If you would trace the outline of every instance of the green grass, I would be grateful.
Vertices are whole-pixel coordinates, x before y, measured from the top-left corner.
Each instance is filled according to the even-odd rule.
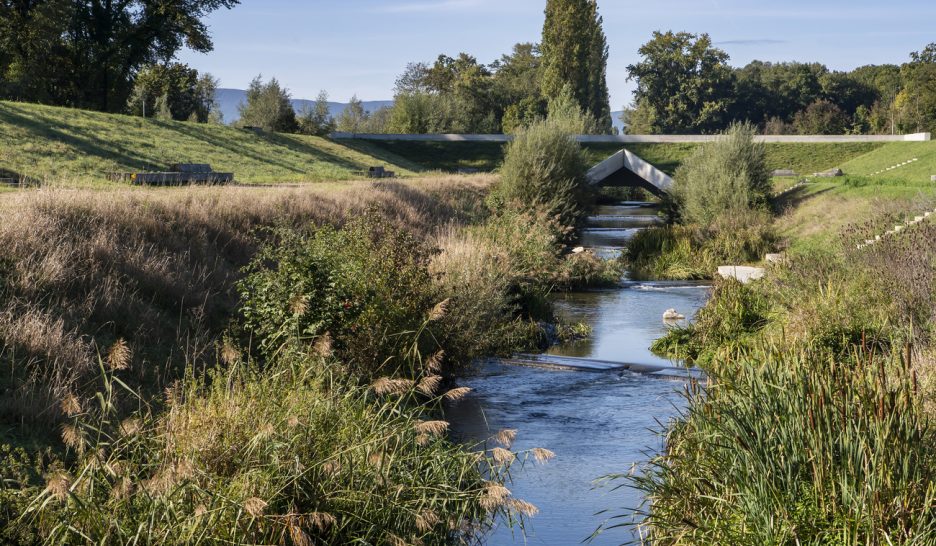
[[[230,127],[179,122],[168,122],[72,109],[0,101],[0,171],[8,171],[44,181],[90,183],[103,181],[108,171],[167,170],[172,163],[209,163],[218,172],[234,172],[238,182],[249,183],[297,182],[352,179],[354,171],[364,170],[371,166],[384,165],[402,175],[412,174],[412,169],[397,163],[398,158],[382,150],[365,147],[352,148],[323,138],[280,134],[258,134]]]
[[[876,176],[886,178],[898,178],[904,180],[920,182],[930,182],[931,175],[936,175],[936,141],[924,142],[889,143],[876,149],[872,152],[853,159],[840,166],[847,174],[864,175],[870,175],[888,167],[896,165],[915,158],[919,160],[910,164]]]
[[[778,204],[783,212],[776,222],[778,233],[793,250],[827,247],[838,243],[842,233],[848,226],[861,223],[884,211],[893,211],[897,214],[909,217],[931,208],[936,200],[936,188],[923,183],[896,179],[857,178],[847,177],[838,182],[814,182],[801,187],[786,195]]]
[[[504,143],[494,142],[443,142],[358,140],[349,145],[359,149],[364,146],[368,149],[383,150],[413,163],[423,170],[435,170],[454,171],[461,168],[472,169],[488,172],[495,170],[504,159]]]
[[[414,169],[455,171],[460,168],[474,168],[483,171],[492,171],[498,168],[503,159],[503,144],[494,142],[443,142],[375,141],[356,141],[349,146],[371,153],[381,150]],[[772,169],[792,169],[799,173],[809,174],[839,166],[844,162],[883,147],[882,143],[767,143],[768,166]],[[678,166],[700,145],[688,143],[670,144],[630,144],[627,148],[672,176]],[[590,164],[596,164],[621,149],[622,145],[615,143],[591,143],[583,145]]]

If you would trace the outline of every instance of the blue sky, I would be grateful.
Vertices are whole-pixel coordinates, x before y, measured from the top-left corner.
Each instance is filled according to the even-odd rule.
[[[321,88],[327,90],[333,100],[344,102],[354,94],[365,100],[390,99],[395,78],[409,61],[432,61],[440,53],[454,55],[464,50],[486,63],[497,59],[517,42],[539,40],[546,0],[244,0],[239,7],[214,13],[208,19],[216,49],[207,55],[185,51],[179,59],[220,78],[223,87],[244,88],[255,75],[275,76],[291,90],[295,98],[313,98]],[[637,50],[655,29],[709,33],[718,46],[730,53],[732,65],[742,65],[753,59],[819,61],[835,69],[849,69],[865,64],[902,63],[910,53],[936,40],[936,3],[932,0],[811,0],[754,1],[732,0],[598,0],[610,46],[608,74],[612,108],[617,110],[630,101],[634,83],[626,81],[626,66],[638,60]]]

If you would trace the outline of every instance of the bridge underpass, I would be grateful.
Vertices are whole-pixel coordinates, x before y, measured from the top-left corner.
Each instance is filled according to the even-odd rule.
[[[628,150],[623,149],[589,170],[586,176],[588,183],[592,185],[641,187],[657,196],[662,197],[666,195],[672,187],[673,181],[671,177],[659,169]]]

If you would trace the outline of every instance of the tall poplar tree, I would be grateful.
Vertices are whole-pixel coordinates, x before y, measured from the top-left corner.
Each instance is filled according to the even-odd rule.
[[[607,75],[608,46],[596,0],[548,0],[542,38],[543,74],[541,83],[544,96],[548,98],[558,96],[567,85],[571,87],[574,96],[586,113],[594,117],[600,132],[611,132],[611,122]]]

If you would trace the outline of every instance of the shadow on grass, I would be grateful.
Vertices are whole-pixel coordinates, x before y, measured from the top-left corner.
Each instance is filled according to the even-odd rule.
[[[776,211],[781,213],[787,210],[798,208],[805,203],[818,197],[827,192],[832,191],[833,187],[829,187],[816,191],[809,191],[809,187],[799,186],[781,196],[775,198],[771,201]]]

